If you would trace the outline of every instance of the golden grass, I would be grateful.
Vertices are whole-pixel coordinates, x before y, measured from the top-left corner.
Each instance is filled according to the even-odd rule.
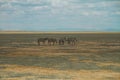
[[[9,71],[19,73],[29,73],[37,75],[47,75],[45,76],[50,75],[54,75],[60,77],[57,79],[51,79],[54,80],[110,80],[106,78],[110,78],[114,80],[119,80],[120,78],[120,73],[116,72],[109,71],[105,70],[80,70],[76,71],[72,70],[63,70],[65,71],[61,70],[57,70],[49,68],[36,67],[32,66],[27,66],[11,65],[2,65],[8,67],[3,70],[5,71]],[[4,79],[6,80],[21,80],[19,79],[25,80],[25,76],[23,77],[22,77],[16,78],[18,77],[11,79],[13,78],[9,79],[11,78],[6,79],[8,78]],[[66,76],[72,77],[69,79],[65,79],[61,77]],[[31,77],[35,78],[35,76],[26,76],[27,78],[29,77],[33,78]],[[43,78],[39,79],[40,80],[51,80],[49,79],[41,79]]]
[[[69,45],[61,46],[57,46],[59,45],[53,46],[36,46],[38,45],[33,46],[21,47],[16,47],[15,50],[11,51],[9,51],[15,48],[13,47],[0,47],[1,51],[5,51],[9,53],[5,54],[0,54],[0,56],[5,56],[14,58],[15,57],[21,57],[26,56],[24,57],[35,56],[50,57],[63,56],[67,56],[67,58],[70,62],[77,63],[81,62],[91,64],[91,63],[95,63],[96,65],[101,67],[113,65],[114,66],[120,67],[120,63],[118,62],[114,62],[114,64],[111,60],[111,62],[105,61],[102,62],[98,61],[94,61],[89,59],[85,60],[86,59],[80,60],[79,61],[79,56],[84,57],[82,58],[86,57],[90,58],[91,56],[97,58],[103,58],[97,54],[101,54],[101,52],[104,53],[109,53],[110,51],[114,51],[112,52],[119,50],[119,46],[104,46],[104,44],[109,45],[118,45],[119,41],[119,39],[117,43],[116,41],[112,43],[107,43],[103,41],[99,42],[95,41],[80,41],[78,45],[74,46],[67,46]],[[6,68],[1,68],[0,70],[7,72],[12,72],[20,74],[28,73],[32,74],[34,74],[30,76],[30,75],[18,77],[10,78],[11,77],[2,79],[5,80],[28,80],[29,77],[31,80],[35,80],[36,78],[36,76],[33,75],[36,75],[40,76],[45,75],[43,76],[53,75],[57,77],[57,79],[46,79],[40,78],[36,80],[120,80],[120,74],[119,72],[115,72],[111,70],[103,70],[105,69],[97,70],[85,70],[83,69],[79,70],[75,70],[71,69],[71,70],[66,69],[64,70],[60,70],[52,68],[39,67],[35,66],[28,66],[16,65],[12,65],[8,64],[4,65],[1,64],[0,66],[2,66]],[[0,34],[44,34],[49,32],[0,32]],[[23,44],[38,44],[35,42],[29,43],[23,42],[17,43],[19,42],[11,42],[11,45],[17,45],[21,46]],[[67,34],[67,32],[50,32],[50,34]],[[80,32],[72,32],[68,34],[77,34]],[[66,76],[70,78],[69,79],[65,79]],[[98,33],[101,34],[109,34],[107,33]],[[82,34],[87,34],[85,33],[79,33]],[[89,33],[88,31],[87,35]],[[78,54],[78,58],[77,56]],[[64,65],[63,63],[62,65]],[[57,66],[56,64],[55,66]],[[7,75],[6,73],[5,75]]]

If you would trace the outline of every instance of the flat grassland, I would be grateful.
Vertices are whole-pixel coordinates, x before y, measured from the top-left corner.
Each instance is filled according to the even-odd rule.
[[[10,33],[12,34],[4,33],[0,33],[0,80],[120,80],[120,33],[66,33],[38,33],[21,33]],[[57,44],[53,46],[48,45],[44,45],[38,46],[37,43],[37,39],[41,37],[47,37],[58,38],[56,39],[63,37],[75,37],[79,40],[78,41],[76,45],[69,45],[67,44],[63,45],[59,45]]]

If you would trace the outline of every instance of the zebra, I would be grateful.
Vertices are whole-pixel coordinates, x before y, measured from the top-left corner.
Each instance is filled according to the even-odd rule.
[[[59,45],[64,45],[65,44],[65,40],[66,39],[62,38],[60,39],[59,40]]]
[[[42,41],[42,44],[46,44],[44,43],[49,39],[47,38],[39,38],[38,41],[38,45],[42,45],[41,44]]]
[[[57,44],[57,39],[55,38],[48,38],[48,43],[49,45],[53,45]]]
[[[69,38],[65,37],[65,41],[66,40],[68,44],[75,45],[77,41],[78,40],[74,37],[67,37]]]

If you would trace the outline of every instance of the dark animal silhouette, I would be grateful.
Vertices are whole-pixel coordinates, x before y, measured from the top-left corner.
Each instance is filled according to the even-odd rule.
[[[48,43],[49,45],[53,45],[57,44],[57,39],[55,38],[48,38]]]
[[[38,41],[38,45],[41,45],[41,42],[44,46],[45,44],[45,42],[49,39],[47,38],[39,38]]]
[[[60,39],[59,40],[59,45],[64,45],[65,44],[65,40],[66,39],[62,38]]]
[[[65,42],[66,40],[68,44],[75,45],[77,43],[77,39],[74,37],[67,37],[69,38],[65,37]]]
[[[70,45],[75,45],[77,41],[78,40],[74,37],[64,37],[57,40],[56,38],[39,38],[38,41],[38,45],[41,45],[41,42],[44,46],[47,41],[48,46],[49,45],[53,45],[57,44],[58,41],[59,43],[59,45],[64,45],[66,43]]]

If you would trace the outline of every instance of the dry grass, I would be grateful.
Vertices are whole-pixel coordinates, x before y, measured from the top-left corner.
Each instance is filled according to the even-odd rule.
[[[119,80],[120,78],[120,73],[116,72],[109,71],[103,70],[80,70],[76,71],[72,70],[63,70],[65,71],[61,70],[57,70],[49,68],[36,67],[32,66],[27,66],[11,65],[3,65],[7,67],[5,68],[4,71],[13,72],[17,74],[21,74],[25,73],[23,74],[27,73],[28,75],[28,73],[34,75],[32,76],[28,76],[30,75],[26,76],[17,77],[13,78],[13,80],[20,80],[18,79],[27,80],[29,77],[30,79],[31,80],[32,78],[36,79],[37,77],[42,75],[47,76],[53,75],[59,77],[55,79],[53,78],[54,79],[49,79],[39,78],[36,80],[92,80],[90,79],[95,80],[112,80],[110,79],[115,80]],[[9,78],[5,78],[5,80],[12,80],[12,78],[11,79]]]
[[[119,47],[120,49],[120,42],[119,33],[77,33],[56,33],[58,34],[52,33],[34,33],[30,32],[26,33],[17,32],[19,33],[11,32],[5,33],[0,32],[0,39],[1,37],[0,44],[0,80],[119,80],[120,78],[120,52]],[[63,37],[63,34],[67,36],[71,36],[76,37],[80,40],[79,41],[76,46],[66,44],[63,46],[58,45],[52,46],[47,45],[39,46],[37,45],[36,40],[40,37],[54,37],[58,38]]]

